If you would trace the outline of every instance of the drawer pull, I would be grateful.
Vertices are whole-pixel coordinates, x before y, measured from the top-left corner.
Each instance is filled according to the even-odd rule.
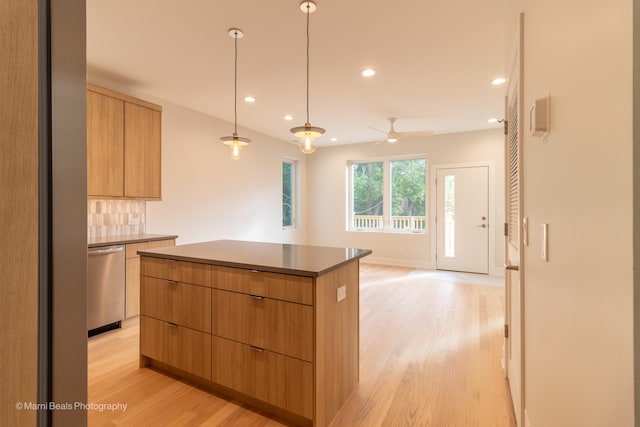
[[[165,322],[166,325],[173,328],[176,328],[178,325],[174,323],[170,322]]]
[[[247,270],[253,273],[261,273],[261,271],[259,270],[253,269],[249,269],[251,270]]]
[[[256,295],[250,295],[250,297],[256,300],[263,300],[264,298],[264,297]]]
[[[258,347],[252,346],[250,346],[251,349],[257,352],[262,353],[263,351],[263,349]]]
[[[178,283],[177,281],[170,280],[166,280],[167,283],[171,285],[174,285]]]

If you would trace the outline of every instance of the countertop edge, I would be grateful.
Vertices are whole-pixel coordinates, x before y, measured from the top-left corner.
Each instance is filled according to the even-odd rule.
[[[176,235],[169,235],[151,234],[149,235],[138,235],[127,237],[129,236],[120,236],[114,237],[114,240],[110,240],[102,242],[94,242],[88,243],[88,247],[91,248],[104,246],[108,246],[146,242],[164,240],[176,239],[179,237]]]
[[[371,254],[373,250],[367,249],[363,249],[361,253],[347,260],[342,261],[320,271],[315,271],[259,265],[239,262],[234,262],[175,255],[160,254],[143,250],[136,252],[141,256],[143,256],[181,261],[192,262],[211,265],[252,270],[307,277],[318,277]]]

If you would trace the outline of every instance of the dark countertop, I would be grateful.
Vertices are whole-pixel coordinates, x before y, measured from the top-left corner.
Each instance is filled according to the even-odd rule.
[[[137,234],[135,235],[130,235],[114,236],[94,238],[89,238],[88,243],[89,248],[101,246],[117,245],[150,241],[173,239],[175,239],[179,236],[175,235],[151,234]]]
[[[328,272],[372,253],[370,249],[342,248],[287,244],[224,240],[214,241],[138,251],[140,255],[145,256],[210,264],[215,265],[248,269],[311,277],[317,277]]]

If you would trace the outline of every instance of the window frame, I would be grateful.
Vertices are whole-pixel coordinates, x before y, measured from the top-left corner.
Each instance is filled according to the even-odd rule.
[[[283,158],[281,162],[281,173],[282,185],[281,216],[281,225],[283,229],[293,229],[297,227],[297,219],[298,183],[298,160],[287,158]],[[291,203],[290,201],[291,209],[291,225],[285,225],[284,222],[284,171],[284,167],[285,163],[291,165]]]
[[[429,231],[429,193],[428,189],[429,177],[429,159],[427,154],[413,154],[407,155],[365,158],[346,161],[346,195],[347,199],[346,204],[346,230],[354,232],[393,233],[408,234],[427,234]],[[391,163],[397,161],[402,161],[405,160],[425,160],[425,180],[424,184],[425,198],[425,221],[424,229],[401,229],[392,227],[392,186]],[[352,165],[357,164],[375,163],[378,162],[383,162],[383,228],[354,227],[353,214],[354,203],[353,198],[353,180]]]

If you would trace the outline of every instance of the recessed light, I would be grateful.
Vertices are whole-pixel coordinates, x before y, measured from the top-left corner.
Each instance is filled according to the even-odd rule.
[[[250,103],[251,103],[255,102],[255,98],[251,96],[247,96],[244,98],[245,102]]]
[[[488,123],[497,123],[498,121],[498,119],[494,118],[490,118],[489,120],[488,118]]]
[[[337,142],[338,139],[336,137],[332,137],[331,140],[333,142]]]
[[[285,120],[289,121],[293,120],[293,117],[290,115],[285,115],[284,118]]]
[[[506,79],[501,77],[497,78],[495,78],[492,82],[491,81],[492,85],[500,85],[506,82]]]
[[[368,69],[364,69],[361,73],[362,76],[366,77],[370,77],[376,74],[375,70],[374,70],[370,68],[366,68]]]

